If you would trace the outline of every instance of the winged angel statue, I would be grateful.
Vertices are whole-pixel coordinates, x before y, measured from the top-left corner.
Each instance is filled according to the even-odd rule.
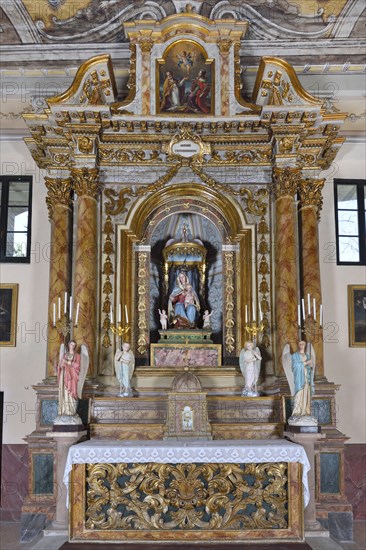
[[[81,353],[76,353],[77,344],[75,340],[69,340],[67,351],[64,343],[60,345],[59,363],[57,369],[57,375],[59,392],[58,397],[58,415],[53,424],[82,424],[81,418],[77,415],[77,404],[82,395],[82,391],[89,366],[89,355],[87,347],[81,344]]]
[[[247,341],[240,353],[239,360],[240,368],[245,381],[245,385],[241,396],[250,397],[258,397],[257,384],[260,372],[262,358],[258,347],[254,347],[253,342]]]
[[[294,404],[291,416],[288,420],[288,425],[309,426],[318,426],[317,419],[311,415],[311,397],[314,392],[314,376],[316,361],[314,349],[310,344],[310,353],[306,352],[306,341],[299,341],[298,345],[298,349],[295,353],[291,354],[289,344],[285,344],[282,355],[282,363],[288,382],[292,396],[294,396]]]

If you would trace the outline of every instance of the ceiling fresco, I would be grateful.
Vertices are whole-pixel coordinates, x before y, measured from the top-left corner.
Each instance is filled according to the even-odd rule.
[[[138,19],[153,19],[158,20],[186,9],[187,4],[186,0],[101,0],[4,0],[0,10],[0,26],[2,44],[54,43],[92,43],[125,42],[126,38],[123,31],[123,22]],[[249,20],[250,24],[246,38],[258,40],[308,40],[364,36],[365,5],[363,0],[254,0],[247,2],[240,0],[191,0],[189,6],[192,11],[210,19],[232,18],[239,20]]]

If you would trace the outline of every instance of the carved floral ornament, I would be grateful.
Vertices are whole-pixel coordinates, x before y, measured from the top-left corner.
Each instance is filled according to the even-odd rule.
[[[64,206],[62,207],[70,208],[72,203],[71,192],[71,178],[64,179],[58,178],[54,178],[47,176],[45,178],[45,184],[48,191],[46,199],[46,203],[48,208],[49,216],[50,219],[53,219],[54,211],[55,207],[59,205]]]
[[[73,187],[78,196],[87,196],[94,199],[97,199],[100,193],[101,189],[101,185],[99,181],[99,173],[97,168],[88,168],[84,167],[82,168],[76,168],[72,170]]]

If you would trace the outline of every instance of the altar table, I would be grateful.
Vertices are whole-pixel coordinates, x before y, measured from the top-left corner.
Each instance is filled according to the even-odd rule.
[[[70,541],[108,541],[156,541],[279,540],[303,541],[303,506],[309,502],[307,475],[310,465],[303,447],[288,440],[268,440],[179,442],[175,441],[108,441],[92,440],[72,446],[69,450],[64,476],[64,483],[70,486]]]

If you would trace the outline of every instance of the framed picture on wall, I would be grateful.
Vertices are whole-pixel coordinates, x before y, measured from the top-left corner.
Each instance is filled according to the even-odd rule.
[[[366,285],[348,285],[348,303],[349,325],[349,347],[366,347]]]
[[[0,346],[16,346],[17,318],[18,286],[18,284],[0,284]]]

